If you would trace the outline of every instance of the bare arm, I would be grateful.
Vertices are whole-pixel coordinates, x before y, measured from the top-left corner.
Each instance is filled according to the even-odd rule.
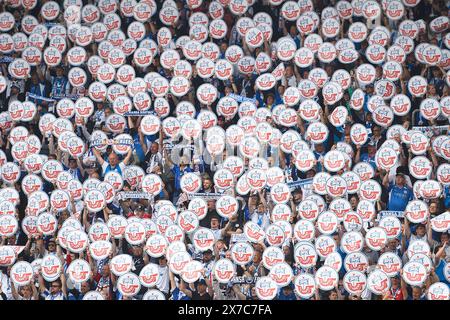
[[[92,148],[94,156],[95,156],[101,167],[102,166],[105,161],[102,157],[100,153],[96,148]]]
[[[16,289],[15,286],[14,281],[10,281],[11,291],[12,295],[14,299],[15,300],[19,300],[19,294],[18,294]]]
[[[132,148],[130,148],[126,156],[123,161],[124,164],[127,165],[128,165],[129,162],[131,158],[132,154]]]
[[[233,292],[235,293],[239,300],[246,300],[246,295],[241,292],[236,284],[235,283],[232,287]]]
[[[192,290],[191,292],[188,288],[187,290],[184,280],[181,279],[179,288],[181,292],[182,292],[187,296],[190,298],[192,298]]]
[[[62,287],[61,287],[63,294],[66,298],[68,297],[67,294],[67,289],[66,278],[64,272],[61,272],[60,278],[61,280]]]

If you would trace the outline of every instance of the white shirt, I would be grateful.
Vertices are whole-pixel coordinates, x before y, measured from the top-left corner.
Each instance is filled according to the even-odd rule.
[[[156,285],[157,288],[164,293],[168,293],[169,291],[169,286],[170,282],[169,277],[169,268],[168,266],[162,267],[158,265],[159,280],[158,281]]]
[[[120,168],[122,176],[124,173],[124,169],[125,171],[126,165],[122,162],[121,162],[117,165],[116,165],[115,169],[112,169],[108,171],[115,171],[119,173],[118,168]],[[104,161],[102,165],[102,168],[103,176],[107,173],[106,171],[108,167],[110,164],[106,161]]]
[[[6,296],[8,300],[12,300],[12,294],[11,290],[10,279],[6,274],[0,273],[0,280],[2,287],[2,292],[5,293]]]
[[[270,219],[268,214],[266,213],[261,214],[263,215],[258,214],[256,211],[252,214],[251,221],[259,225],[258,223],[259,219],[262,219],[262,223],[261,223],[260,227],[265,231],[270,224]]]
[[[45,296],[45,300],[64,300],[64,296],[61,290],[57,295],[55,295],[51,294],[47,289],[43,294]]]

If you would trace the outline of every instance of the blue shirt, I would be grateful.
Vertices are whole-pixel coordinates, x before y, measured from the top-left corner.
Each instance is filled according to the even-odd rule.
[[[397,186],[392,183],[390,183],[388,191],[391,193],[389,193],[388,210],[393,211],[404,211],[409,201],[413,200],[413,190],[406,186],[406,185],[402,187]]]
[[[371,157],[367,154],[369,153],[365,153],[361,155],[360,160],[361,162],[365,162],[370,164],[376,171],[377,167],[375,160],[375,156]]]
[[[440,259],[440,261],[438,265],[436,266],[435,271],[435,272],[438,277],[440,281],[450,286],[450,282],[448,281],[447,280],[444,274],[444,270],[447,263],[442,259]]]
[[[192,300],[189,297],[182,292],[180,291],[178,287],[176,287],[172,292],[173,301],[174,300]]]

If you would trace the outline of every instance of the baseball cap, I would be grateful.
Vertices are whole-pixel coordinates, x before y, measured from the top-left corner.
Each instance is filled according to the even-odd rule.
[[[207,285],[205,280],[203,279],[201,279],[197,281],[197,286],[200,285],[205,285],[206,286]]]

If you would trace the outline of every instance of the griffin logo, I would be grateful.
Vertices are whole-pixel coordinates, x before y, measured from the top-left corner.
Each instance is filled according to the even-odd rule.
[[[133,294],[135,292],[138,287],[138,285],[136,284],[120,284],[122,291],[127,294]]]

